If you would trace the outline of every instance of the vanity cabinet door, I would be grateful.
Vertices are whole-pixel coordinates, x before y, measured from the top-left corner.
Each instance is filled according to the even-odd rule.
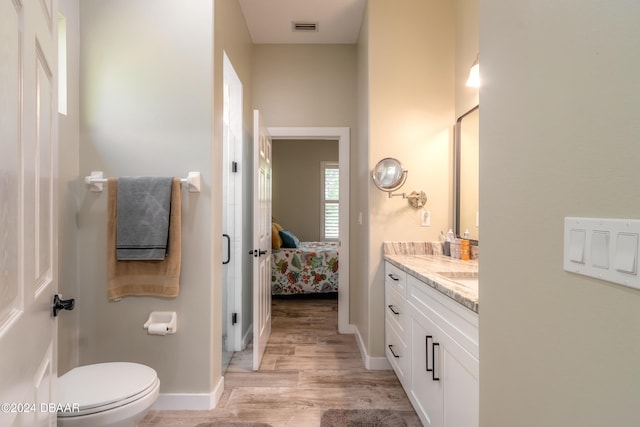
[[[412,385],[408,393],[416,411],[425,426],[434,427],[443,427],[443,381],[440,377],[441,371],[439,364],[439,353],[438,346],[435,346],[435,355],[433,344],[439,342],[438,328],[428,317],[416,313],[411,319],[411,359]]]
[[[440,347],[442,375],[444,382],[443,408],[444,426],[449,427],[470,427],[479,425],[479,361],[455,341],[445,334],[441,338]]]
[[[479,385],[478,381],[479,361],[434,323],[429,317],[416,313],[412,318],[411,360],[412,386],[410,390],[410,396],[419,415],[426,426],[441,427],[471,427],[479,425]]]

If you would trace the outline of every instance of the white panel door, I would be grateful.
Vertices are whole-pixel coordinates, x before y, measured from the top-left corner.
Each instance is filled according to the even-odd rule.
[[[271,161],[272,147],[272,142],[267,129],[262,122],[262,119],[258,110],[254,110],[254,166],[253,211],[253,238],[254,246],[252,252],[254,262],[253,269],[253,369],[258,371],[271,331],[271,216],[272,194],[272,165]]]
[[[56,370],[56,324],[51,312],[52,299],[57,290],[57,131],[57,0],[0,0],[0,404],[0,426],[54,426],[56,422],[55,408],[47,405],[54,401]]]

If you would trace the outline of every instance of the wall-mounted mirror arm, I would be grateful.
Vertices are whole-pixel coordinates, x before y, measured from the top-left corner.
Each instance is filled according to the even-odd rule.
[[[412,207],[416,208],[420,208],[424,206],[427,201],[427,197],[424,191],[418,191],[413,190],[410,194],[404,193],[399,193],[393,194],[389,191],[388,196],[389,198],[396,197],[401,197],[408,200],[408,202]]]

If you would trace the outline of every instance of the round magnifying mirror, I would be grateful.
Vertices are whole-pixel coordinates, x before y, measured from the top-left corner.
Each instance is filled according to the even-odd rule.
[[[385,158],[378,162],[372,172],[372,177],[375,184],[381,191],[392,192],[400,188],[406,182],[407,171],[403,169],[402,165],[396,158]]]

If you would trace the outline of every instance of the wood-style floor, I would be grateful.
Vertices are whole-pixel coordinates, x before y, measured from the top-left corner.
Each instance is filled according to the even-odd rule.
[[[273,299],[272,333],[259,372],[251,371],[251,348],[235,354],[224,377],[224,392],[216,409],[209,411],[150,411],[139,427],[161,426],[174,427],[194,426],[201,423],[225,420],[232,422],[248,421],[269,423],[273,426],[319,427],[322,414],[326,409],[391,409],[400,411],[410,427],[421,424],[393,371],[370,371],[365,369],[354,335],[340,335],[337,331],[337,299],[284,299]]]

